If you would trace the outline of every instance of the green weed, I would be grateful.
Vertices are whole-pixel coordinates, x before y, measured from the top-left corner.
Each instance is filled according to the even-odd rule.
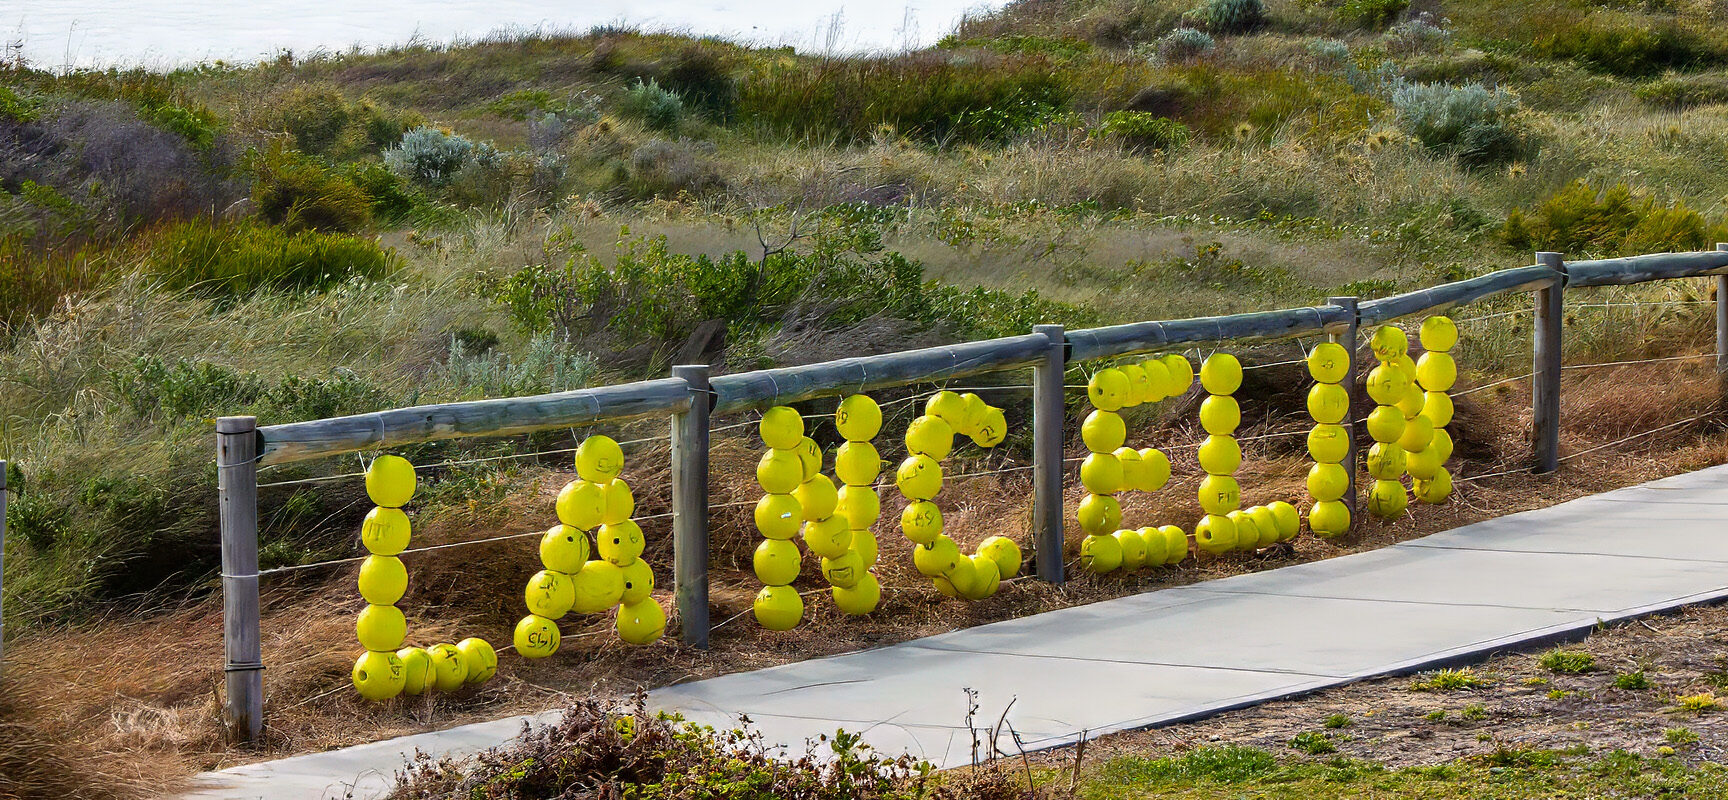
[[[1649,689],[1652,685],[1642,669],[1616,675],[1612,685],[1616,688],[1626,690],[1642,690]]]
[[[1320,755],[1337,752],[1337,747],[1328,735],[1317,731],[1305,731],[1294,736],[1289,743],[1290,748],[1312,755]]]
[[[207,295],[237,297],[263,289],[322,290],[353,278],[372,279],[384,277],[398,269],[398,257],[372,240],[338,233],[306,232],[291,234],[280,228],[246,222],[226,224],[200,220],[170,226],[151,237],[144,259],[147,268],[170,287]]]
[[[1479,676],[1470,666],[1456,669],[1444,669],[1430,673],[1412,683],[1411,689],[1417,691],[1445,692],[1476,689],[1488,686],[1490,682]]]
[[[1565,674],[1581,674],[1595,670],[1596,666],[1594,656],[1587,652],[1556,648],[1543,654],[1538,661],[1539,667],[1553,672]]]

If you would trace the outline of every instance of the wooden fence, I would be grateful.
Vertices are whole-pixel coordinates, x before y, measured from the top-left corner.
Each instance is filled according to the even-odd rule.
[[[1074,331],[1042,324],[1030,334],[808,365],[715,376],[706,365],[677,365],[669,378],[535,396],[421,406],[344,417],[258,427],[253,417],[224,417],[216,423],[226,648],[226,722],[236,739],[257,740],[264,725],[259,622],[257,467],[445,439],[504,435],[657,417],[670,419],[675,593],[682,640],[691,647],[708,645],[708,465],[711,416],[821,398],[1022,368],[1033,370],[1033,545],[1036,576],[1051,583],[1063,581],[1063,453],[1066,415],[1064,377],[1069,364],[1202,345],[1238,344],[1319,335],[1349,343],[1353,362],[1345,384],[1355,402],[1356,329],[1520,292],[1534,293],[1536,318],[1532,331],[1533,472],[1550,472],[1558,467],[1561,322],[1564,289],[1704,276],[1717,276],[1717,368],[1728,372],[1728,307],[1719,301],[1728,286],[1728,243],[1715,250],[1566,263],[1558,253],[1537,253],[1535,264],[1375,300],[1335,296],[1321,306],[1171,321],[1151,321]],[[1355,482],[1355,425],[1350,423],[1352,447],[1343,465]],[[1355,508],[1354,484],[1346,496]]]

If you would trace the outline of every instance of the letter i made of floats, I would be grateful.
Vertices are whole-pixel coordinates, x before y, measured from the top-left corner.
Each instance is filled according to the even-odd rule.
[[[439,644],[429,648],[403,647],[407,633],[406,618],[395,604],[405,595],[409,576],[399,556],[411,541],[411,524],[403,509],[417,490],[417,478],[412,464],[400,456],[384,455],[374,460],[365,473],[366,492],[376,506],[364,520],[360,537],[369,554],[360,568],[358,587],[367,604],[357,620],[356,635],[365,650],[351,672],[351,681],[362,698],[379,701],[405,693],[416,696],[431,688],[447,691],[485,682],[497,671],[496,651],[482,639],[468,638],[455,645]]]
[[[1375,444],[1370,447],[1366,460],[1367,471],[1372,479],[1367,506],[1370,513],[1383,519],[1395,518],[1404,512],[1409,497],[1401,480],[1406,467],[1406,452],[1401,443],[1408,428],[1408,420],[1419,412],[1421,399],[1415,387],[1414,363],[1408,355],[1408,338],[1401,328],[1384,324],[1374,332],[1370,340],[1370,347],[1379,363],[1368,373],[1365,388],[1376,406],[1367,418],[1366,427]]]
[[[802,598],[791,585],[801,571],[802,555],[792,539],[798,534],[807,516],[799,496],[812,494],[804,488],[807,475],[820,472],[820,452],[816,452],[814,470],[807,466],[810,456],[805,451],[804,419],[794,408],[777,406],[764,411],[758,432],[767,448],[757,466],[757,480],[765,494],[754,508],[754,522],[765,539],[758,547],[753,558],[753,568],[764,586],[753,602],[753,614],[762,627],[776,631],[790,630],[801,621],[804,609]]]
[[[1139,450],[1126,446],[1126,425],[1120,410],[1158,402],[1185,391],[1193,376],[1186,360],[1176,355],[1182,366],[1174,369],[1164,361],[1155,359],[1098,370],[1087,382],[1088,398],[1094,409],[1082,424],[1082,439],[1089,452],[1079,469],[1081,483],[1087,492],[1076,515],[1086,536],[1081,547],[1082,568],[1098,574],[1176,563],[1188,556],[1187,535],[1177,526],[1122,528],[1119,491],[1155,492],[1170,480],[1170,463],[1163,451],[1150,447]]]
[[[1426,448],[1408,454],[1406,468],[1413,481],[1413,494],[1424,503],[1435,504],[1443,502],[1451,495],[1453,487],[1451,475],[1444,465],[1452,454],[1453,442],[1446,428],[1452,419],[1454,407],[1449,391],[1454,386],[1457,376],[1456,364],[1449,352],[1457,343],[1457,330],[1453,321],[1445,316],[1435,315],[1425,319],[1418,334],[1425,352],[1416,363],[1416,380],[1423,393],[1423,401],[1418,420],[1433,432]]]
[[[1350,449],[1349,430],[1344,424],[1350,412],[1349,391],[1340,384],[1347,376],[1352,355],[1343,345],[1333,342],[1323,342],[1316,345],[1306,356],[1307,369],[1315,382],[1307,396],[1307,409],[1315,424],[1307,437],[1307,449],[1314,462],[1307,477],[1307,490],[1312,501],[1308,514],[1309,529],[1321,538],[1332,538],[1346,533],[1350,527],[1350,510],[1343,498],[1351,483],[1349,474],[1342,464]]]
[[[1203,360],[1200,375],[1201,386],[1208,394],[1200,406],[1200,423],[1208,436],[1199,449],[1199,461],[1206,474],[1199,486],[1197,498],[1204,516],[1196,526],[1195,535],[1196,546],[1202,551],[1215,555],[1238,549],[1252,549],[1258,545],[1258,530],[1246,528],[1238,533],[1237,521],[1242,515],[1229,516],[1240,508],[1240,487],[1233,475],[1241,460],[1240,448],[1233,435],[1240,423],[1240,406],[1232,395],[1241,386],[1242,374],[1241,365],[1235,357],[1226,353],[1216,353]]]
[[[977,601],[994,595],[1003,579],[1015,577],[1021,565],[1020,547],[1004,537],[987,538],[971,556],[961,552],[956,542],[943,531],[941,512],[933,500],[943,484],[942,460],[951,452],[955,434],[967,435],[978,447],[991,448],[1003,441],[1007,432],[1004,410],[986,404],[979,395],[940,391],[926,402],[925,413],[911,421],[904,435],[908,456],[896,470],[896,486],[909,503],[901,518],[903,532],[914,545],[914,565],[944,595]]]
[[[880,602],[880,583],[872,570],[878,559],[878,543],[872,528],[880,513],[880,499],[874,487],[881,472],[882,460],[872,442],[882,427],[882,414],[879,405],[867,395],[857,394],[842,399],[835,412],[836,429],[845,441],[835,454],[835,475],[842,484],[838,491],[837,514],[845,520],[850,531],[850,541],[846,553],[838,558],[822,558],[822,573],[831,586],[831,594],[837,607],[847,615],[863,615],[872,612]]]

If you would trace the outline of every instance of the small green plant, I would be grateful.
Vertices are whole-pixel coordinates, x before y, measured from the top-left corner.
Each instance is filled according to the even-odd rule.
[[[1581,674],[1593,671],[1596,667],[1594,656],[1587,652],[1556,648],[1543,654],[1538,662],[1539,666],[1552,672],[1564,674]]]
[[[1443,709],[1437,709],[1424,715],[1423,719],[1430,721],[1441,721],[1445,719],[1448,713]]]
[[[1724,709],[1724,704],[1712,693],[1702,693],[1690,695],[1680,696],[1675,699],[1675,706],[1674,710],[1696,714],[1701,714]]]
[[[1518,97],[1502,88],[1489,89],[1478,82],[1461,86],[1438,84],[1405,84],[1393,90],[1390,100],[1398,127],[1431,150],[1455,155],[1465,165],[1478,166],[1509,161],[1526,152],[1525,133],[1514,117],[1520,107]]]
[[[275,146],[265,152],[255,154],[251,160],[254,174],[252,199],[259,215],[291,232],[310,230],[353,232],[366,227],[372,219],[372,199],[360,188],[340,174],[334,174],[317,161],[291,149]]]
[[[1167,151],[1177,149],[1187,144],[1192,136],[1189,129],[1181,123],[1165,117],[1159,117],[1147,112],[1131,111],[1115,111],[1105,115],[1095,134],[1103,137],[1114,138],[1133,150],[1148,151]]]
[[[1672,745],[1680,746],[1692,744],[1698,742],[1700,738],[1696,732],[1686,728],[1669,728],[1664,730],[1664,740]]]
[[[1469,667],[1454,669],[1444,669],[1431,673],[1425,678],[1420,678],[1411,684],[1411,688],[1416,691],[1445,692],[1483,688],[1490,684]]]
[[[1728,76],[1720,73],[1697,75],[1672,74],[1641,85],[1633,92],[1637,98],[1654,106],[1675,110],[1698,106],[1728,103]]]
[[[1582,22],[1537,38],[1534,43],[1535,53],[1546,58],[1574,60],[1592,71],[1631,77],[1654,75],[1665,69],[1687,69],[1721,56],[1721,48],[1674,22],[1645,27],[1619,24],[1601,16],[1591,15]]]
[[[1323,722],[1323,727],[1330,729],[1339,729],[1348,727],[1352,725],[1352,721],[1349,716],[1342,714],[1334,714],[1326,718]]]
[[[442,187],[451,182],[462,168],[475,158],[478,150],[490,146],[478,145],[465,137],[434,128],[422,126],[413,129],[404,134],[399,144],[384,153],[384,160],[392,169],[418,183],[434,187]]]
[[[1337,752],[1336,746],[1327,734],[1316,731],[1304,731],[1294,736],[1289,743],[1289,747],[1311,755],[1319,755]]]
[[[1204,31],[1193,28],[1176,28],[1153,42],[1153,51],[1162,62],[1169,64],[1191,63],[1215,51],[1217,46],[1214,38]]]
[[[1486,718],[1488,714],[1486,707],[1481,704],[1472,704],[1463,709],[1460,715],[1462,719],[1469,721],[1478,721]]]
[[[1392,24],[1408,8],[1409,0],[1345,0],[1337,8],[1336,13],[1339,18],[1360,28],[1371,30],[1381,30]]]
[[[1616,675],[1612,685],[1616,688],[1626,690],[1643,690],[1648,689],[1652,686],[1644,671],[1639,670]]]
[[[153,238],[145,258],[146,267],[172,288],[213,296],[241,296],[262,289],[299,290],[323,290],[353,278],[372,279],[384,277],[398,269],[398,257],[372,240],[338,233],[307,232],[289,233],[278,227],[248,222],[226,224],[197,219],[164,229]]]
[[[684,105],[681,96],[676,92],[663,88],[653,79],[638,81],[626,90],[619,103],[621,113],[640,119],[651,128],[662,131],[675,131],[682,122],[684,115]]]
[[[1571,253],[1612,255],[1700,249],[1728,234],[1722,223],[1712,223],[1683,202],[1664,205],[1651,196],[1641,196],[1622,182],[1600,190],[1580,179],[1559,190],[1530,211],[1512,209],[1502,228],[1502,238],[1508,245],[1522,249],[1545,249]]]
[[[1548,699],[1553,700],[1558,700],[1567,698],[1576,695],[1577,691],[1558,689],[1552,689],[1547,694]]]
[[[1551,682],[1548,678],[1540,676],[1533,676],[1522,680],[1521,684],[1525,686],[1545,686]]]
[[[1229,34],[1248,32],[1261,26],[1267,20],[1266,8],[1263,0],[1202,0],[1202,2],[1183,15],[1184,22],[1213,33]]]

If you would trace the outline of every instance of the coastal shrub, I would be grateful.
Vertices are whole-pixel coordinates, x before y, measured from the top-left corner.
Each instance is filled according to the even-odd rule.
[[[322,290],[356,277],[370,279],[384,277],[397,269],[398,257],[372,240],[341,233],[310,231],[291,233],[275,226],[248,222],[221,223],[200,219],[172,225],[150,236],[144,259],[146,268],[170,287],[212,296],[241,296],[261,289]]]
[[[681,123],[684,113],[683,101],[677,93],[663,88],[653,78],[645,81],[639,80],[626,91],[620,101],[619,108],[622,113],[639,119],[652,129],[663,131],[675,131]]]
[[[1480,84],[1474,83],[1456,87],[1443,84],[1402,84],[1392,91],[1391,102],[1399,128],[1429,149],[1454,155],[1467,165],[1484,165],[1508,160],[1517,156],[1526,148],[1524,134],[1514,117],[1520,106],[1516,96],[1502,89],[1489,89]]]
[[[1649,196],[1641,196],[1623,183],[1600,189],[1580,179],[1559,190],[1531,210],[1512,209],[1502,228],[1502,239],[1511,247],[1526,250],[1536,249],[1607,256],[1702,249],[1715,241],[1728,240],[1728,229],[1720,221],[1713,223],[1681,201],[1664,206]]]
[[[360,190],[367,198],[374,219],[392,222],[401,220],[424,204],[424,199],[398,175],[379,161],[351,162],[341,169],[341,176]]]
[[[397,145],[384,153],[385,163],[399,173],[418,183],[432,187],[446,186],[482,147],[490,150],[489,146],[479,145],[463,136],[434,128],[422,126],[406,132]]]
[[[21,232],[0,236],[0,340],[33,318],[50,311],[62,297],[99,286],[109,268],[107,257],[90,248],[63,245],[47,247],[34,246]]]
[[[254,176],[252,198],[257,214],[290,232],[309,230],[352,232],[370,225],[372,215],[372,197],[346,177],[331,171],[312,158],[278,145],[263,153],[255,153],[251,159]]]
[[[1184,22],[1213,33],[1227,34],[1248,32],[1261,26],[1266,20],[1266,8],[1263,0],[1203,0],[1183,16]]]
[[[1408,56],[1440,50],[1449,42],[1451,34],[1441,24],[1437,24],[1431,14],[1424,12],[1416,17],[1393,25],[1387,32],[1387,46],[1390,51],[1400,55]]]
[[[1593,71],[1629,77],[1654,75],[1665,69],[1682,70],[1724,57],[1723,48],[1705,41],[1696,34],[1672,22],[1657,24],[1648,27],[1619,24],[1601,18],[1587,17],[1577,24],[1537,38],[1532,46],[1536,54],[1545,58],[1573,60]]]
[[[418,114],[389,111],[364,100],[351,101],[332,84],[297,85],[264,99],[254,121],[263,130],[282,132],[292,137],[296,150],[341,161],[377,154],[399,141],[408,130],[420,122]]]
[[[659,80],[666,89],[675,93],[685,107],[724,125],[735,117],[738,98],[737,82],[721,55],[711,47],[695,44],[681,48],[671,58]]]
[[[1345,0],[1338,7],[1335,13],[1341,19],[1359,28],[1370,30],[1383,30],[1393,23],[1409,7],[1409,0]]]
[[[1141,151],[1165,151],[1177,149],[1188,143],[1191,137],[1189,129],[1182,123],[1146,112],[1130,111],[1116,111],[1106,114],[1095,133],[1100,136],[1112,138],[1122,142],[1129,149]]]
[[[634,197],[674,196],[682,192],[701,193],[722,184],[721,172],[714,160],[716,149],[713,143],[681,139],[675,141],[656,138],[637,147],[631,153],[627,168],[621,178],[621,184],[627,194]]]
[[[1157,39],[1153,44],[1154,52],[1160,60],[1166,63],[1181,63],[1190,62],[1213,52],[1216,48],[1216,40],[1204,31],[1192,28],[1178,28]]]
[[[1318,66],[1333,69],[1345,68],[1350,65],[1351,52],[1347,43],[1337,39],[1317,39],[1308,43],[1305,49]]]
[[[261,375],[205,361],[141,356],[110,372],[107,381],[121,404],[139,419],[171,422],[245,410],[255,411],[268,418],[282,420],[312,419],[375,410],[386,402],[385,393],[375,385],[346,370],[339,370],[328,377],[306,377],[291,375],[272,381]]]
[[[1714,105],[1728,103],[1728,75],[1720,73],[1694,75],[1672,74],[1643,84],[1634,91],[1635,96],[1643,102],[1662,108],[1676,110],[1705,105]]]

